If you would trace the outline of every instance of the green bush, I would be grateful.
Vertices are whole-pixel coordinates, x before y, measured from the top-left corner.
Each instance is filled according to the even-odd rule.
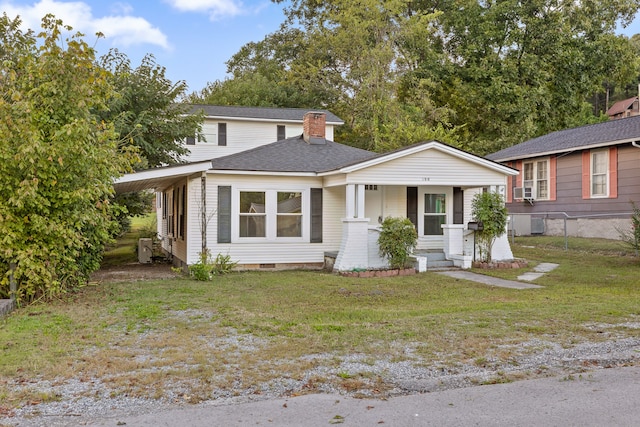
[[[381,255],[388,259],[390,267],[394,269],[404,268],[408,266],[408,259],[417,243],[417,232],[412,222],[407,218],[387,217],[382,223],[382,229],[378,239],[379,251]]]
[[[506,232],[508,212],[503,198],[500,194],[493,192],[483,192],[475,195],[472,201],[472,216],[474,220],[482,224],[482,229],[476,232],[476,241],[479,251],[479,257],[480,261],[491,262],[491,251],[495,240]]]
[[[214,276],[230,273],[237,263],[232,261],[230,255],[225,255],[219,254],[213,259],[209,250],[207,250],[200,253],[200,258],[198,262],[188,267],[190,276],[199,281],[207,281],[212,280]]]

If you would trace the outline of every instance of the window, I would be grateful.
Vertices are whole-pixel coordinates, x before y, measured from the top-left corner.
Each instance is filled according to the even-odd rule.
[[[266,208],[266,202],[265,192],[249,191],[240,191],[240,207],[239,211],[240,219],[239,237],[266,237],[265,231],[266,215],[265,206]]]
[[[285,125],[277,125],[277,142],[286,138],[286,130]]]
[[[442,225],[446,223],[446,194],[424,194],[424,224],[423,235],[443,235]]]
[[[225,123],[218,123],[218,146],[226,146],[227,144],[227,124]]]
[[[591,151],[591,197],[608,197],[608,165],[609,163],[608,150]]]
[[[277,237],[302,237],[302,194],[299,192],[277,192],[277,233]]]
[[[523,187],[527,188],[531,188],[531,193],[535,199],[541,200],[545,200],[549,199],[549,160],[547,159],[530,162],[523,163]]]

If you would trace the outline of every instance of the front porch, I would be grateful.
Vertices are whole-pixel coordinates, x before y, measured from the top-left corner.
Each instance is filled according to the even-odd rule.
[[[388,268],[388,261],[380,256],[377,242],[381,229],[379,224],[383,218],[390,216],[409,218],[417,229],[418,241],[413,255],[416,271],[421,272],[431,268],[455,268],[470,269],[475,258],[475,240],[474,231],[468,229],[468,224],[471,220],[471,203],[474,196],[483,191],[500,191],[499,186],[475,187],[450,187],[439,185],[404,186],[376,184],[345,184],[345,215],[342,219],[342,237],[339,250],[325,254],[325,264],[335,271],[380,270]],[[492,255],[494,259],[509,259],[513,257],[507,240],[496,245],[496,249]]]

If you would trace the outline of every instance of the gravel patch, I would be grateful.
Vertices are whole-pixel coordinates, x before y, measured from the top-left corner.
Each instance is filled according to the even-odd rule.
[[[382,398],[409,394],[422,393],[544,376],[565,375],[569,378],[573,375],[591,370],[640,364],[640,338],[616,338],[615,330],[619,328],[640,329],[640,323],[631,323],[623,325],[592,324],[586,326],[612,334],[607,341],[580,343],[567,348],[549,341],[537,340],[516,344],[500,346],[497,350],[510,355],[508,360],[503,360],[492,354],[468,363],[451,365],[444,354],[441,361],[427,365],[409,348],[404,349],[406,360],[373,359],[365,354],[342,356],[331,354],[307,355],[297,362],[304,363],[312,361],[315,367],[294,378],[283,375],[254,387],[247,388],[239,380],[224,390],[214,390],[209,399],[199,404],[222,405],[310,393],[334,393],[359,397]],[[171,384],[160,399],[148,399],[115,394],[106,381],[96,378],[82,380],[74,378],[60,381],[11,381],[6,384],[15,390],[38,391],[43,403],[35,402],[11,411],[0,412],[0,426],[73,426],[90,424],[91,419],[110,418],[133,414],[140,415],[189,405],[189,385],[182,383]],[[230,331],[229,335],[221,339],[221,343],[230,347],[241,358],[242,351],[259,352],[262,340]],[[278,366],[273,366],[273,371],[278,373]]]

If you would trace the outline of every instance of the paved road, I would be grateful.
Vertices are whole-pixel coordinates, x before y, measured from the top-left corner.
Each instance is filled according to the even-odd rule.
[[[507,384],[490,385],[393,398],[386,401],[355,399],[332,395],[312,395],[226,406],[198,406],[172,410],[153,414],[105,419],[89,425],[100,426],[208,426],[301,426],[310,427],[335,425],[348,426],[570,426],[640,426],[640,366],[599,370],[574,376],[521,381]]]

